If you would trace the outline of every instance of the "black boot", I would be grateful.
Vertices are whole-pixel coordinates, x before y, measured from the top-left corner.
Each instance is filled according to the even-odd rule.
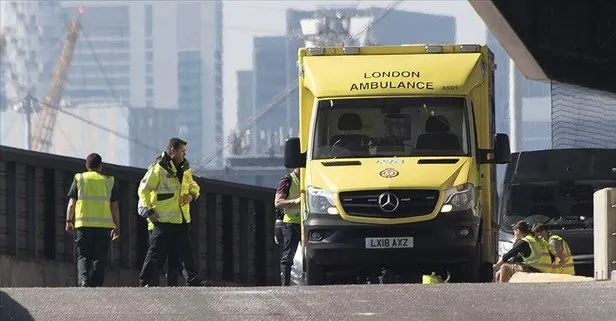
[[[281,286],[288,286],[290,285],[290,281],[291,275],[290,277],[291,271],[291,266],[287,265],[282,265],[280,266],[281,274]]]

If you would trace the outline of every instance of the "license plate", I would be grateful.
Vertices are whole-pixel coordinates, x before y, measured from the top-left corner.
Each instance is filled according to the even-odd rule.
[[[381,238],[365,238],[365,248],[370,249],[379,249],[400,248],[413,248],[414,244],[414,240],[413,237],[385,237]]]

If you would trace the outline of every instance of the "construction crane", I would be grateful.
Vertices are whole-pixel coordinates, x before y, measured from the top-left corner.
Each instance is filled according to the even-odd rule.
[[[275,96],[254,114],[243,124],[237,127],[236,131],[240,133],[252,128],[257,123],[282,101],[287,99],[299,89],[297,83],[292,83]],[[344,44],[349,43],[373,27],[378,23],[403,2],[405,0],[395,0],[388,6],[384,8],[383,12],[369,23],[364,26],[361,30],[354,35],[348,35],[344,40],[337,40]],[[236,137],[230,137],[215,147],[215,149],[194,163],[193,167],[198,171],[202,169],[212,161],[217,158],[220,153],[234,143]]]
[[[34,130],[31,140],[31,150],[39,152],[48,152],[51,146],[55,126],[57,117],[57,109],[64,92],[67,80],[68,73],[81,26],[80,19],[84,12],[84,7],[79,7],[77,11],[77,15],[72,19],[68,27],[68,33],[63,45],[59,59],[56,63],[47,95],[41,105],[41,110],[36,116],[36,120],[32,127]]]

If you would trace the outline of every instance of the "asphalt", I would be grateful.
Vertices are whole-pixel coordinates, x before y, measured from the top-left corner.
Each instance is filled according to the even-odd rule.
[[[597,321],[616,320],[616,281],[603,282],[504,284],[368,285],[330,286],[309,287],[213,288],[1,288],[0,321],[15,320],[86,320],[90,321],[105,320],[198,320],[211,321],[238,320],[288,320],[292,321],[311,320],[423,320],[434,321],[453,320],[457,321],[476,320],[546,320]]]

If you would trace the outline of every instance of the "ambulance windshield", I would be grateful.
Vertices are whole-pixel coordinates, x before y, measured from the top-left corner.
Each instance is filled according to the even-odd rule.
[[[373,98],[320,100],[318,104],[312,159],[339,158],[392,157],[427,156],[469,156],[470,145],[469,133],[471,129],[468,120],[465,99],[445,97],[431,98],[421,97],[419,98]]]

